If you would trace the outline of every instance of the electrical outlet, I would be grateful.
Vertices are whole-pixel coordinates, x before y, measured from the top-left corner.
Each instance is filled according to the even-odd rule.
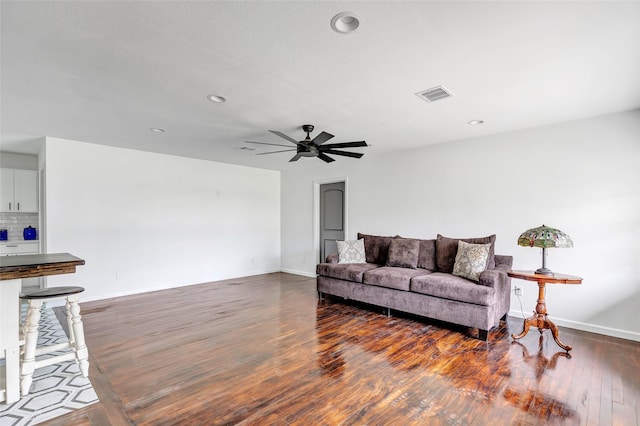
[[[116,274],[116,279],[122,279],[123,277],[123,272],[121,271],[117,271]]]
[[[518,286],[515,286],[514,289],[514,294],[517,296],[522,296],[522,287]]]

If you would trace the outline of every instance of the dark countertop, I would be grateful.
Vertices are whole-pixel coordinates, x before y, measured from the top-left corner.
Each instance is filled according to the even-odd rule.
[[[5,256],[0,256],[0,280],[5,280],[36,277],[69,273],[74,273],[77,266],[86,264],[84,260],[72,255],[68,253],[53,253],[51,254],[37,254],[27,255]]]

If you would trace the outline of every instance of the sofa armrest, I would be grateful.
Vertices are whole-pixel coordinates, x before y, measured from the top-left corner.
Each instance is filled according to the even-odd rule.
[[[510,265],[506,264],[497,264],[494,270],[507,272],[511,270],[512,269]]]
[[[498,319],[502,317],[508,313],[510,308],[511,294],[511,277],[509,277],[507,272],[511,269],[509,264],[499,262],[496,255],[496,269],[486,270],[480,274],[478,285],[490,286],[494,291],[495,316],[493,319],[496,326],[498,323]]]
[[[478,284],[481,285],[496,288],[498,288],[502,282],[506,281],[509,277],[507,275],[506,270],[503,270],[502,264],[500,268],[492,269],[488,269],[484,271],[480,274]]]
[[[326,263],[339,263],[339,255],[336,253],[331,254],[327,255],[325,264]]]
[[[495,269],[500,269],[506,271],[510,270],[512,268],[513,262],[513,256],[501,255],[497,255],[496,253],[495,258],[495,265],[496,263]]]

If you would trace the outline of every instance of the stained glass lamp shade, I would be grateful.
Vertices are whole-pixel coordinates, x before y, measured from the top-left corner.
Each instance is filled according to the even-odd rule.
[[[542,248],[542,267],[536,270],[534,273],[546,275],[553,275],[553,273],[550,269],[546,268],[546,248],[566,248],[573,247],[573,243],[570,237],[561,231],[553,228],[543,225],[540,227],[530,229],[521,234],[518,240],[518,245],[528,247],[537,247]]]

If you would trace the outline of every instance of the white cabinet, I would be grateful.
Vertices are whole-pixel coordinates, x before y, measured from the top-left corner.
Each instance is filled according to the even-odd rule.
[[[0,171],[0,211],[11,211],[9,207],[12,207],[14,203],[14,170],[2,168]]]
[[[0,245],[0,256],[11,255],[39,254],[39,241],[21,242],[17,242],[3,241]]]
[[[16,206],[19,212],[38,212],[38,172],[31,170],[16,170],[14,172],[14,190]]]
[[[37,189],[38,177],[37,171],[31,170],[1,168],[0,171],[0,211],[7,212],[20,212],[29,213],[38,212],[38,193]]]

